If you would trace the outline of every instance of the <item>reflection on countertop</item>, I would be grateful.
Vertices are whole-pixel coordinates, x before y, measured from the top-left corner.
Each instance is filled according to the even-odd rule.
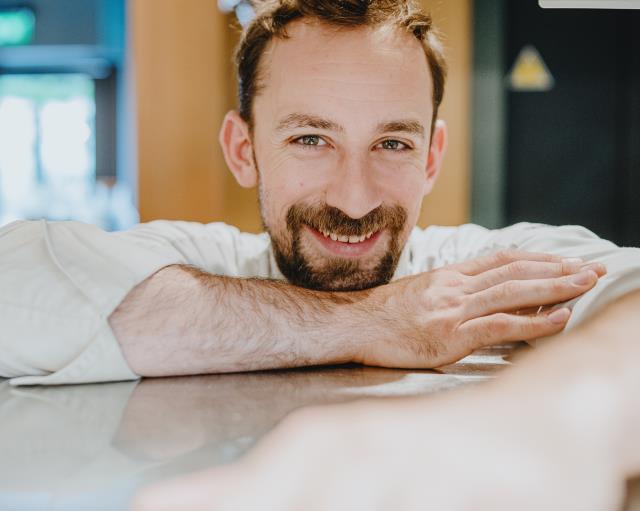
[[[296,370],[154,379],[122,383],[49,387],[10,387],[6,381],[0,384],[0,510],[125,510],[133,494],[140,485],[182,473],[233,461],[291,411],[302,406],[344,402],[360,398],[384,398],[440,392],[467,383],[487,379],[507,364],[506,359],[516,348],[510,346],[487,349],[439,371],[411,371],[352,366],[313,368]]]

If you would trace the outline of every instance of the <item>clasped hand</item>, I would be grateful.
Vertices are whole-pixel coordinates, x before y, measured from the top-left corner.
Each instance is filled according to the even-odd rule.
[[[555,305],[574,299],[591,289],[607,269],[600,263],[585,264],[580,259],[564,259],[556,256],[509,250],[402,279],[374,289],[368,296],[364,304],[371,317],[371,322],[363,322],[362,342],[357,349],[356,361],[368,365],[409,368],[433,368],[452,363],[478,349],[511,341],[531,340],[555,334],[562,330],[570,317],[570,310],[565,307],[546,310],[542,307]]]

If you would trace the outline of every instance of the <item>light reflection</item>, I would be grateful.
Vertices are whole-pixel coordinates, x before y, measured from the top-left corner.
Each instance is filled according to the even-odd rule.
[[[92,181],[95,175],[94,157],[91,152],[94,133],[90,125],[91,116],[95,115],[93,106],[87,98],[75,98],[67,101],[50,101],[44,104],[40,112],[41,144],[41,153],[45,179],[52,182],[70,178],[74,178],[80,181]]]
[[[17,214],[32,192],[35,175],[35,160],[34,156],[35,132],[35,125],[33,121],[35,115],[33,103],[26,99],[12,96],[0,99],[0,206],[5,205],[2,209]]]

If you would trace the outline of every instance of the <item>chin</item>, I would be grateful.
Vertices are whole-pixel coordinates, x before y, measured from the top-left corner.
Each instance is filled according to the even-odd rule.
[[[362,278],[355,278],[339,280],[331,282],[324,286],[319,287],[316,289],[320,291],[341,292],[350,292],[367,290],[387,284],[391,279],[369,279],[361,277]]]
[[[397,259],[388,253],[376,264],[370,269],[362,268],[358,261],[348,260],[332,260],[318,268],[312,263],[303,259],[292,261],[281,258],[277,261],[281,271],[291,284],[314,290],[340,292],[365,290],[387,284],[392,279],[397,263]]]

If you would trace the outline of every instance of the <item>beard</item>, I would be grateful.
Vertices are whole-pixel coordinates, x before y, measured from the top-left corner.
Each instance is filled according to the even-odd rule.
[[[305,288],[324,291],[353,291],[367,289],[388,283],[395,272],[402,250],[400,236],[405,227],[408,215],[406,209],[400,206],[380,206],[359,219],[353,219],[337,208],[326,205],[314,206],[295,204],[287,210],[285,232],[273,232],[266,224],[263,213],[263,223],[271,238],[275,259],[280,270],[290,283]],[[323,257],[309,252],[302,242],[302,232],[306,225],[316,230],[348,236],[360,236],[384,230],[390,235],[385,253],[377,261],[365,263],[354,259]]]

